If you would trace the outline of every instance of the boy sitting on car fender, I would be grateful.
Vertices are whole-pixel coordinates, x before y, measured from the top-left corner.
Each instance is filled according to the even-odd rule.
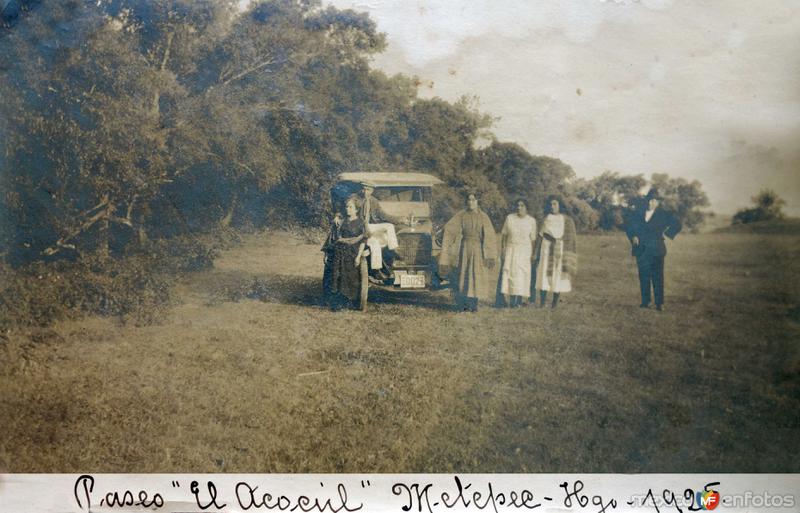
[[[402,221],[398,218],[389,215],[382,209],[379,201],[372,196],[374,188],[366,184],[363,189],[364,196],[360,212],[365,225],[367,239],[366,243],[370,250],[370,268],[374,270],[381,270],[385,266],[390,275],[391,269],[398,243],[394,225]],[[390,250],[384,259],[382,247],[386,247]]]

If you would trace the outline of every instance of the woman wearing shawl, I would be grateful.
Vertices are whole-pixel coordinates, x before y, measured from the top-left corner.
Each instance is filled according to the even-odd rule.
[[[549,197],[546,206],[547,214],[544,219],[537,242],[536,257],[536,288],[540,290],[540,306],[544,307],[548,290],[552,292],[552,308],[556,308],[561,293],[570,292],[572,288],[572,280],[577,271],[576,231],[574,221],[568,216],[561,213],[563,209],[557,197]]]
[[[346,215],[338,229],[338,234],[332,242],[332,259],[329,286],[329,291],[333,308],[338,309],[345,305],[352,306],[357,303],[360,292],[361,277],[357,262],[362,249],[364,238],[364,222],[358,215],[358,197],[350,197],[346,203]]]
[[[534,244],[537,237],[537,227],[536,220],[528,214],[527,202],[520,198],[516,203],[516,213],[508,214],[501,233],[501,260],[502,264],[499,291],[505,298],[506,304],[513,308],[521,305],[523,298],[531,297],[531,264]],[[499,298],[501,305],[503,300]]]
[[[321,248],[324,255],[323,264],[324,262],[323,281],[323,294],[326,302],[329,302],[332,296],[332,279],[333,265],[335,254],[335,244],[341,235],[340,233],[344,218],[341,213],[336,212],[333,218],[333,222],[329,233],[326,240]]]
[[[467,208],[457,213],[445,226],[441,253],[439,259],[439,270],[442,275],[451,274],[452,290],[459,308],[463,310],[477,311],[479,297],[487,297],[491,291],[489,269],[493,269],[496,258],[496,236],[489,217],[479,208],[477,194],[470,193],[467,197]]]

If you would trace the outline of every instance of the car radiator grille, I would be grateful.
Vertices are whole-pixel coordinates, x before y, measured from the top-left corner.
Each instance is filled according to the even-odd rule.
[[[432,243],[430,234],[422,233],[406,233],[398,235],[398,242],[399,246],[397,250],[399,257],[398,265],[419,266],[428,266],[431,262]]]

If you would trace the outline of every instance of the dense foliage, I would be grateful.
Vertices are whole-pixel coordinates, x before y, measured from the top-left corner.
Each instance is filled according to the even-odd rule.
[[[628,216],[642,201],[641,191],[649,187],[656,187],[663,197],[663,206],[674,212],[688,230],[697,231],[704,223],[707,213],[703,209],[709,205],[709,201],[699,181],[695,180],[690,182],[681,178],[672,178],[662,173],[654,173],[649,181],[641,175],[622,175],[608,171],[592,179],[577,180],[573,189],[576,196],[587,203],[597,215],[597,227],[603,230],[622,229]]]
[[[547,195],[559,194],[582,230],[619,228],[624,211],[647,182],[641,177],[607,173],[591,180],[577,180],[571,167],[558,159],[532,155],[516,144],[500,142],[491,134],[491,117],[477,111],[468,97],[452,104],[441,99],[419,100],[414,79],[398,75],[391,78],[369,66],[371,56],[385,49],[385,39],[368,15],[321,5],[320,0],[264,0],[241,12],[235,0],[66,0],[59,2],[14,1],[19,7],[0,30],[0,257],[18,270],[37,262],[71,261],[80,269],[101,273],[114,267],[107,261],[125,258],[151,268],[172,247],[195,244],[196,237],[223,229],[291,225],[324,226],[331,211],[327,193],[339,172],[358,170],[414,170],[432,173],[446,181],[435,196],[434,213],[440,223],[462,207],[464,190],[478,191],[483,206],[498,227],[516,197],[528,199],[533,215],[540,215]],[[654,174],[652,182],[664,187],[677,212],[693,226],[703,221],[700,209],[708,203],[699,185]],[[35,264],[28,274],[41,275]]]
[[[484,207],[499,224],[509,202],[519,195],[528,199],[535,214],[540,212],[547,194],[560,193],[583,229],[619,227],[619,211],[646,185],[643,177],[609,174],[575,183],[573,169],[557,159],[531,155],[519,145],[492,140],[489,118],[473,109],[468,99],[452,104],[439,99],[418,100],[412,79],[386,76],[369,68],[369,56],[384,49],[386,41],[366,14],[321,7],[317,1],[274,0],[257,4],[240,14],[234,2],[175,0],[102,0],[98,2],[72,1],[42,4],[0,37],[3,149],[3,250],[17,262],[59,254],[74,257],[83,252],[122,253],[154,239],[201,232],[217,225],[319,224],[328,213],[327,190],[339,172],[357,169],[414,169],[437,174],[447,182],[435,210],[444,217],[460,206],[459,194],[465,187],[481,192]],[[652,178],[675,193],[675,207],[692,225],[700,222],[698,207],[708,204],[697,183],[673,183],[661,174]],[[475,142],[483,136],[494,142],[478,150]]]
[[[732,220],[732,224],[747,224],[757,222],[778,220],[784,217],[782,209],[785,204],[784,200],[778,196],[776,192],[770,189],[764,189],[751,199],[754,205],[753,207],[741,209],[737,211]]]

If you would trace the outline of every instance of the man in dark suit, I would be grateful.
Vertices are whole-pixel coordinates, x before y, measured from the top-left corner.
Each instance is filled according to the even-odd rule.
[[[651,296],[651,285],[655,298],[655,304],[658,311],[663,310],[664,298],[664,263],[666,252],[664,235],[672,239],[683,229],[680,221],[671,213],[660,207],[661,198],[657,190],[653,187],[644,198],[644,205],[634,212],[626,227],[626,233],[632,245],[632,254],[636,257],[641,291],[641,308],[649,307]]]

